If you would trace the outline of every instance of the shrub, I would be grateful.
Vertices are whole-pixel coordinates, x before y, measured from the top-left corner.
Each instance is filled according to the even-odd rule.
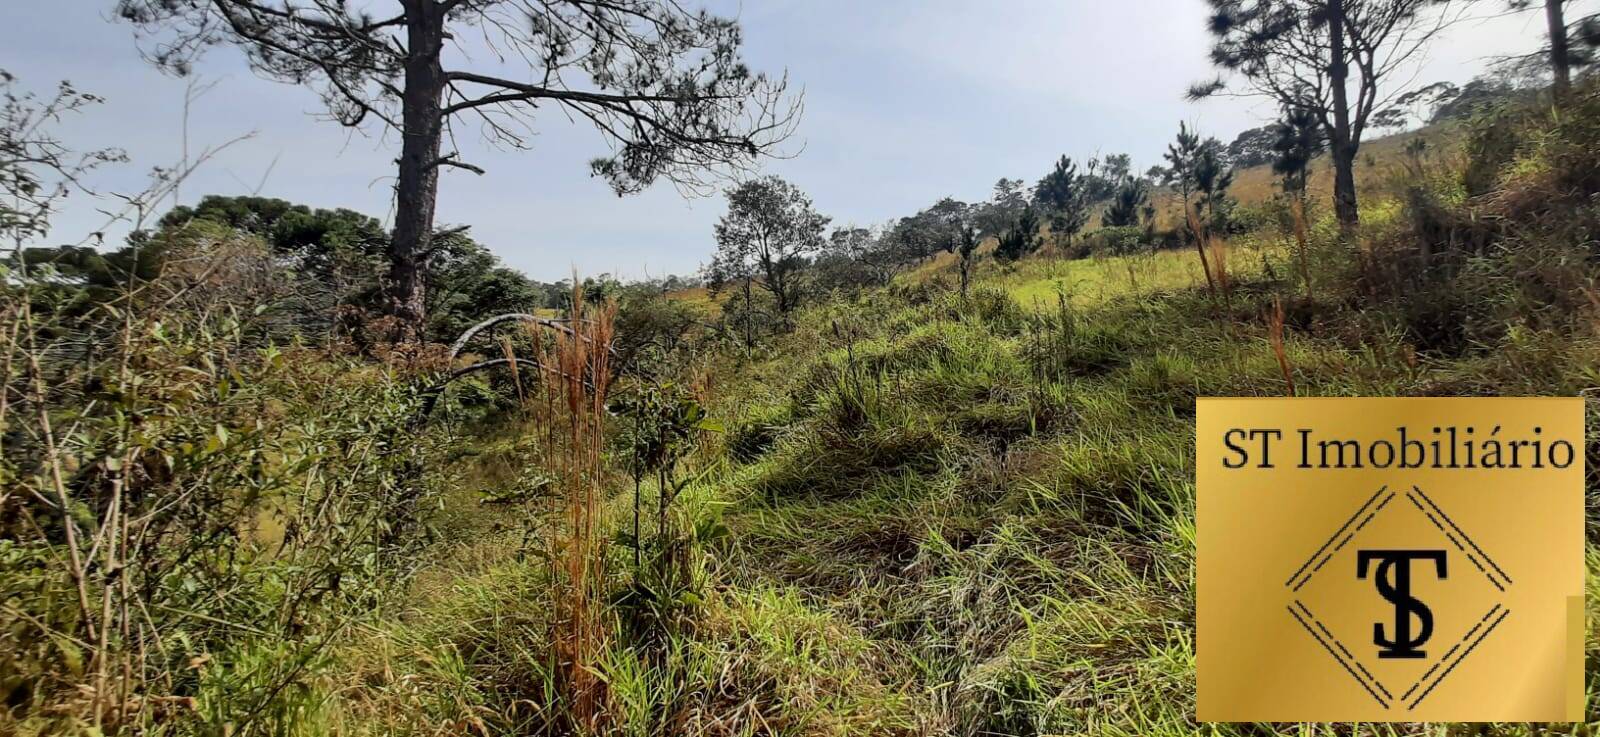
[[[1229,235],[1238,235],[1258,232],[1277,227],[1282,219],[1279,212],[1282,208],[1281,197],[1275,197],[1259,203],[1239,204],[1226,211],[1226,220],[1222,228],[1222,232]]]
[[[1497,189],[1503,172],[1515,159],[1520,149],[1524,146],[1529,122],[1521,108],[1506,108],[1496,107],[1479,114],[1469,123],[1465,139],[1466,165],[1462,173],[1462,182],[1468,195],[1474,197],[1489,194]]]
[[[175,721],[203,730],[244,729],[290,730],[311,715],[302,706],[330,639],[386,598],[411,573],[437,489],[421,475],[428,439],[412,434],[418,394],[402,372],[323,350],[259,345],[259,320],[274,280],[217,278],[240,266],[271,271],[271,264],[225,242],[214,252],[228,259],[209,269],[176,269],[79,324],[81,341],[48,341],[55,316],[34,311],[26,281],[0,296],[0,310],[23,328],[3,343],[5,393],[28,401],[0,405],[11,427],[0,463],[10,493],[0,497],[0,576],[9,604],[0,611],[0,628],[12,637],[0,651],[1,695],[13,707],[0,716],[0,731],[52,731],[76,720],[136,731]]]
[[[966,303],[971,315],[989,326],[995,333],[1005,335],[1016,335],[1027,325],[1028,315],[1026,311],[1008,291],[1000,287],[984,286],[973,289],[967,299]]]
[[[651,360],[641,360],[634,364],[642,369],[661,365],[667,356],[671,356],[690,334],[700,328],[700,316],[690,304],[651,292],[633,292],[619,302],[616,323],[616,348],[621,355],[630,358],[638,358],[649,352]]]
[[[1148,249],[1151,242],[1151,232],[1143,226],[1132,225],[1126,226],[1101,228],[1085,237],[1083,241],[1083,255],[1128,255]]]
[[[1407,165],[1393,181],[1403,217],[1387,226],[1377,217],[1366,221],[1372,240],[1371,258],[1356,280],[1357,288],[1375,299],[1375,305],[1398,321],[1408,340],[1420,349],[1450,356],[1495,349],[1511,329],[1568,329],[1589,306],[1591,246],[1600,227],[1600,215],[1589,203],[1590,194],[1600,188],[1600,99],[1592,86],[1563,116],[1554,119],[1523,107],[1508,107],[1475,119],[1461,164],[1438,160],[1419,148],[1408,151]]]

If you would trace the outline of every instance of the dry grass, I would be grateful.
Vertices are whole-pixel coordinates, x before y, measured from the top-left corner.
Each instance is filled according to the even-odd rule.
[[[711,294],[709,288],[703,286],[673,291],[666,295],[668,299],[688,305],[698,310],[709,319],[715,319],[720,316],[721,310],[720,304]]]
[[[606,537],[601,525],[605,443],[606,397],[612,378],[610,363],[615,303],[592,309],[585,305],[581,287],[574,286],[568,332],[559,332],[540,363],[558,368],[546,373],[546,394],[564,405],[565,451],[556,470],[565,497],[567,526],[555,552],[555,628],[551,642],[558,665],[557,683],[563,711],[572,728],[584,733],[599,733],[610,710],[607,686],[596,669],[611,629],[604,602],[605,586]]]
[[[1285,348],[1284,337],[1285,314],[1282,303],[1281,298],[1274,296],[1272,304],[1272,310],[1269,316],[1269,340],[1285,381],[1287,396],[1292,397],[1296,395],[1293,373]]]
[[[1401,160],[1407,146],[1419,138],[1435,148],[1456,146],[1460,131],[1458,124],[1449,123],[1371,140],[1363,144],[1357,161],[1356,174],[1358,193],[1365,195],[1382,195],[1388,185],[1393,162]],[[1279,175],[1273,172],[1270,164],[1237,170],[1228,194],[1246,206],[1267,202],[1282,192]],[[1333,179],[1331,160],[1324,154],[1312,162],[1308,188],[1311,201],[1331,202]],[[1182,208],[1177,194],[1163,187],[1151,196],[1157,211],[1157,226],[1163,228],[1176,228],[1183,224]]]

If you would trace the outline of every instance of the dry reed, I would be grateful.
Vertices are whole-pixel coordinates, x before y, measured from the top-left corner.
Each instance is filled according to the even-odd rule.
[[[1296,389],[1291,366],[1286,353],[1284,337],[1285,312],[1280,298],[1274,296],[1272,312],[1269,317],[1269,339],[1286,385],[1287,396],[1292,397],[1296,396]]]
[[[1301,274],[1305,286],[1307,301],[1314,301],[1314,295],[1311,265],[1308,226],[1305,213],[1305,201],[1300,197],[1290,197],[1290,210],[1295,238],[1297,242]]]
[[[556,614],[552,642],[558,665],[558,681],[565,712],[573,732],[593,734],[603,730],[607,718],[609,693],[595,666],[606,644],[607,632],[603,594],[605,541],[601,528],[601,493],[606,397],[611,379],[611,350],[615,304],[590,308],[585,303],[580,281],[575,278],[568,331],[559,331],[542,362],[556,370],[542,372],[547,383],[546,396],[564,412],[564,453],[556,460],[567,509],[567,528],[556,552]]]

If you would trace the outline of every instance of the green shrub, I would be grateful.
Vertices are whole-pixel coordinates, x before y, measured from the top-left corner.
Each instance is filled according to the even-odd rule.
[[[1461,180],[1467,194],[1474,197],[1489,194],[1498,188],[1502,175],[1526,143],[1530,121],[1525,111],[1519,107],[1497,107],[1479,113],[1468,125],[1465,140],[1466,163]]]
[[[965,305],[970,315],[986,324],[997,334],[1006,335],[1016,335],[1024,329],[1029,318],[1026,311],[1007,290],[999,287],[985,285],[973,289],[967,298]]]
[[[210,270],[175,270],[121,303],[117,319],[88,324],[82,352],[43,349],[37,334],[6,343],[7,367],[31,366],[4,377],[6,393],[34,398],[6,421],[27,429],[8,436],[0,466],[8,491],[0,521],[0,578],[6,593],[0,624],[11,640],[0,652],[7,711],[0,715],[0,731],[53,731],[76,721],[99,722],[112,729],[276,730],[288,734],[313,717],[309,694],[329,641],[393,594],[414,569],[440,489],[421,473],[433,443],[414,432],[419,391],[403,372],[327,350],[256,345],[258,281],[225,278],[231,268],[270,269],[246,250],[226,250]],[[15,289],[0,307],[37,331],[53,330],[52,315],[32,314]],[[127,710],[115,693],[195,708]]]
[[[1151,237],[1150,230],[1142,226],[1131,225],[1127,226],[1101,228],[1087,235],[1083,240],[1083,255],[1126,255],[1150,249]]]

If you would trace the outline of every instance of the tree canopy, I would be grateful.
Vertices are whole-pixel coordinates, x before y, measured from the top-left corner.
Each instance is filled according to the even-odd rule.
[[[527,148],[543,112],[559,111],[600,131],[611,151],[593,160],[589,168],[621,194],[636,192],[663,178],[689,189],[705,188],[709,172],[746,167],[779,144],[790,132],[800,110],[784,79],[771,79],[748,68],[739,54],[743,36],[737,21],[666,0],[398,0],[354,6],[344,0],[116,0],[117,13],[150,39],[150,57],[163,68],[181,74],[208,48],[226,43],[242,49],[252,69],[268,79],[316,88],[336,121],[348,126],[375,124],[399,132],[394,232],[388,246],[387,307],[414,338],[424,325],[439,173],[445,167],[481,173],[484,169],[443,146],[461,126],[474,125],[491,141],[512,148]],[[468,36],[481,39],[504,64],[457,65],[445,49]]]
[[[1213,12],[1207,24],[1214,41],[1211,64],[1244,85],[1246,92],[1270,98],[1283,106],[1312,112],[1328,132],[1335,167],[1335,211],[1347,234],[1359,221],[1353,165],[1364,135],[1376,115],[1402,91],[1392,78],[1421,56],[1432,39],[1454,17],[1448,12],[1427,12],[1434,6],[1444,5],[1440,0],[1207,0]],[[1221,77],[1191,87],[1190,97],[1201,98],[1229,90],[1230,78]],[[1348,83],[1353,72],[1356,84],[1352,98]]]
[[[1064,240],[1069,246],[1072,240],[1085,226],[1089,219],[1089,206],[1095,195],[1089,189],[1092,183],[1087,175],[1081,175],[1075,163],[1063,154],[1054,164],[1051,170],[1040,181],[1035,189],[1035,201],[1048,213],[1052,236]]]
[[[816,211],[810,198],[795,185],[775,176],[767,176],[740,184],[727,192],[728,210],[714,228],[718,250],[715,262],[724,272],[737,278],[755,278],[772,296],[780,313],[785,315],[796,306],[799,296],[798,273],[808,257],[820,250],[824,242],[823,233],[830,219]]]

